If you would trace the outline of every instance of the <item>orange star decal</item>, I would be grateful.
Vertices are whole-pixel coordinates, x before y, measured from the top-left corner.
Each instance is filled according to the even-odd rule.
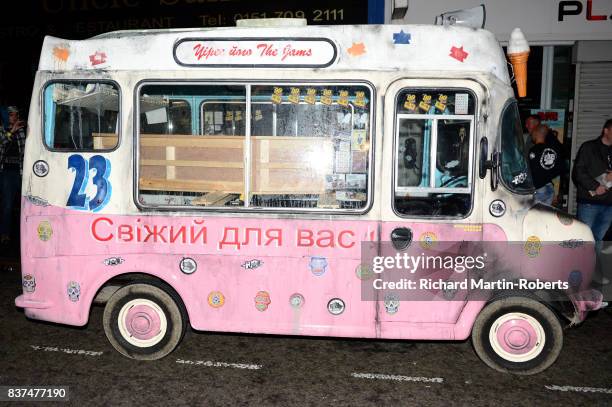
[[[68,60],[70,53],[70,52],[67,48],[59,47],[54,47],[53,51],[53,55],[58,59],[64,61],[64,62]]]
[[[362,55],[366,53],[366,49],[364,43],[360,42],[358,43],[353,43],[351,47],[347,49],[347,51],[350,55],[354,56],[358,56]]]

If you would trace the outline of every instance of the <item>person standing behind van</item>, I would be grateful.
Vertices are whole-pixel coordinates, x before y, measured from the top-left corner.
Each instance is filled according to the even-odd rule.
[[[524,140],[524,150],[527,154],[533,145],[534,145],[533,140],[533,134],[536,128],[541,124],[541,120],[539,116],[534,114],[527,117],[525,123],[525,127],[528,132],[523,134]]]
[[[550,129],[545,125],[539,124],[532,133],[534,145],[530,149],[528,155],[534,185],[536,189],[535,196],[535,201],[551,205],[554,197],[554,187],[552,180],[561,174],[563,166],[562,159],[562,153],[556,144],[546,140]]]
[[[23,122],[19,120],[19,110],[14,106],[8,106],[8,125],[6,131],[4,127],[0,128],[0,244],[7,244],[11,236],[13,219],[12,218],[12,212],[16,197],[19,192],[21,185],[21,176],[26,134]]]
[[[7,110],[4,106],[0,105],[0,127],[3,131],[8,129],[8,114]]]
[[[575,161],[572,176],[574,182],[577,188],[577,200],[578,204],[577,213],[578,219],[590,226],[599,248],[612,222],[612,118],[606,121],[599,138],[585,142],[580,148]]]

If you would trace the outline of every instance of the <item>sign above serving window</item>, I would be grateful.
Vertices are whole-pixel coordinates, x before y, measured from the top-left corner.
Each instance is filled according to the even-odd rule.
[[[177,63],[184,66],[203,67],[308,67],[327,67],[335,62],[337,55],[337,48],[331,40],[322,38],[248,38],[234,39],[230,38],[186,38],[177,42],[174,48],[174,57]]]

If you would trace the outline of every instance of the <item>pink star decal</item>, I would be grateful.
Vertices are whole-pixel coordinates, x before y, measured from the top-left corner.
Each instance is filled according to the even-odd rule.
[[[93,54],[89,56],[90,62],[92,66],[94,66],[102,64],[106,62],[107,55],[103,52],[98,51]]]
[[[467,58],[469,54],[464,50],[462,45],[460,48],[458,48],[454,46],[451,49],[450,56],[456,59],[461,62],[463,62]]]

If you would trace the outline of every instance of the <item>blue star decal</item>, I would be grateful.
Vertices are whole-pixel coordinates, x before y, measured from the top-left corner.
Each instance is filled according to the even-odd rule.
[[[411,37],[411,33],[406,33],[401,30],[401,31],[397,33],[393,33],[393,40],[394,44],[410,44]]]

